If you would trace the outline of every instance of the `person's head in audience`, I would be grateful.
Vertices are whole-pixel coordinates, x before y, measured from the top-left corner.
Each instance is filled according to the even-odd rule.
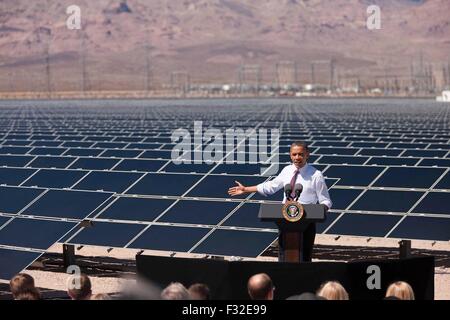
[[[399,281],[392,283],[388,288],[386,293],[386,297],[395,297],[401,300],[415,300],[415,298],[413,290],[411,286],[407,283],[403,281]]]
[[[20,273],[16,275],[10,280],[10,289],[14,299],[18,299],[18,296],[22,294],[29,293],[31,294],[29,295],[36,295],[36,294],[40,296],[40,294],[38,290],[35,286],[34,280],[33,277],[25,273]]]
[[[313,293],[309,292],[307,292],[300,294],[291,296],[286,299],[287,300],[326,300],[326,299]]]
[[[195,283],[190,286],[188,290],[191,298],[193,300],[210,300],[210,291],[207,285],[202,283]]]
[[[127,277],[123,277],[123,282],[120,287],[118,295],[115,296],[116,299],[121,300],[161,300],[161,288],[157,285],[151,281],[141,276],[137,275],[137,277],[132,279]]]
[[[91,300],[112,300],[111,296],[107,295],[109,294],[101,293],[97,293],[99,294],[95,294],[91,295],[90,301]]]
[[[15,300],[40,300],[41,298],[40,292],[36,289],[32,289],[18,294],[17,295],[15,298]]]
[[[88,276],[84,274],[79,274],[81,275],[73,275],[69,277],[68,293],[69,297],[73,300],[90,300],[92,294],[91,283],[91,282]]]
[[[274,289],[273,283],[271,279],[268,275],[264,273],[259,273],[261,274],[256,274],[249,278],[247,285],[248,293],[252,300],[273,300],[274,296]]]
[[[170,284],[162,291],[161,296],[162,300],[189,300],[191,299],[188,291],[183,284],[182,284],[178,282],[174,282]]]
[[[317,292],[317,295],[323,297],[328,300],[349,300],[349,297],[347,292],[345,289],[339,282],[335,281],[330,281],[323,283]]]

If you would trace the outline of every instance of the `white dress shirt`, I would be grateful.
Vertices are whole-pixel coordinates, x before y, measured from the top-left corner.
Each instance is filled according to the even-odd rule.
[[[303,191],[302,191],[298,201],[303,204],[316,204],[318,203],[326,205],[330,209],[332,204],[324,178],[321,171],[306,163],[305,166],[301,168],[297,176],[295,183],[300,183],[303,187]],[[257,185],[257,191],[261,194],[265,196],[273,194],[282,189],[284,189],[285,184],[289,184],[297,169],[293,163],[283,168],[279,175],[272,180]],[[284,204],[286,201],[286,195],[284,195],[283,202]]]

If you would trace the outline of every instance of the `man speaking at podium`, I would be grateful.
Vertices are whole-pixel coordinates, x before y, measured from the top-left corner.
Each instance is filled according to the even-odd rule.
[[[302,184],[302,191],[298,200],[302,204],[315,204],[319,203],[324,205],[326,210],[330,209],[332,204],[324,178],[321,172],[307,163],[309,155],[308,145],[304,142],[293,142],[290,148],[290,156],[292,164],[283,168],[279,175],[272,180],[253,186],[247,187],[236,181],[237,186],[229,188],[228,193],[232,196],[240,195],[246,193],[258,192],[265,196],[273,194],[282,189],[286,185],[290,185],[290,190],[294,190],[295,184]],[[303,262],[310,262],[312,258],[312,254],[316,231],[316,227],[315,223],[311,223],[303,233],[303,239],[302,252]],[[284,257],[282,257],[283,248],[282,237],[279,237],[279,260],[284,262]],[[283,201],[284,204],[287,199],[285,193]],[[292,193],[291,198],[296,197]]]

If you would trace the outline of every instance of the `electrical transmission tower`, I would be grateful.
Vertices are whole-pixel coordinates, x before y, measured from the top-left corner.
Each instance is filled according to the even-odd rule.
[[[311,84],[315,85],[322,81],[327,85],[329,90],[332,91],[336,89],[335,82],[336,60],[333,58],[329,60],[313,60],[311,63]],[[324,72],[323,67],[321,68],[319,67],[324,65],[328,70],[328,77],[326,74],[327,72]],[[320,77],[320,79],[316,76],[319,71],[323,76]],[[318,67],[320,68],[318,72]]]
[[[298,83],[298,70],[297,65],[295,62],[291,61],[281,61],[276,63],[276,83],[279,88],[286,86],[290,86],[297,85]]]
[[[239,67],[238,74],[239,85],[241,93],[248,91],[259,92],[260,86],[261,84],[262,74],[260,65],[257,64],[253,65],[243,65]]]
[[[188,72],[184,71],[175,71],[170,73],[170,85],[173,90],[178,90],[185,94],[190,90],[190,76]]]

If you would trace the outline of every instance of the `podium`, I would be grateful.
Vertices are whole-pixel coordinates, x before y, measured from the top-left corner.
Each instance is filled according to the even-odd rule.
[[[326,218],[325,213],[326,213],[324,205],[320,204],[306,204],[302,205],[303,209],[303,214],[300,220],[293,222],[287,220],[282,213],[283,204],[263,203],[260,207],[258,215],[261,221],[270,222],[274,222],[277,224],[283,243],[283,247],[279,249],[284,251],[284,262],[294,262],[298,263],[302,261],[301,250],[303,235],[303,231],[307,228],[310,223],[319,222],[323,222]]]

